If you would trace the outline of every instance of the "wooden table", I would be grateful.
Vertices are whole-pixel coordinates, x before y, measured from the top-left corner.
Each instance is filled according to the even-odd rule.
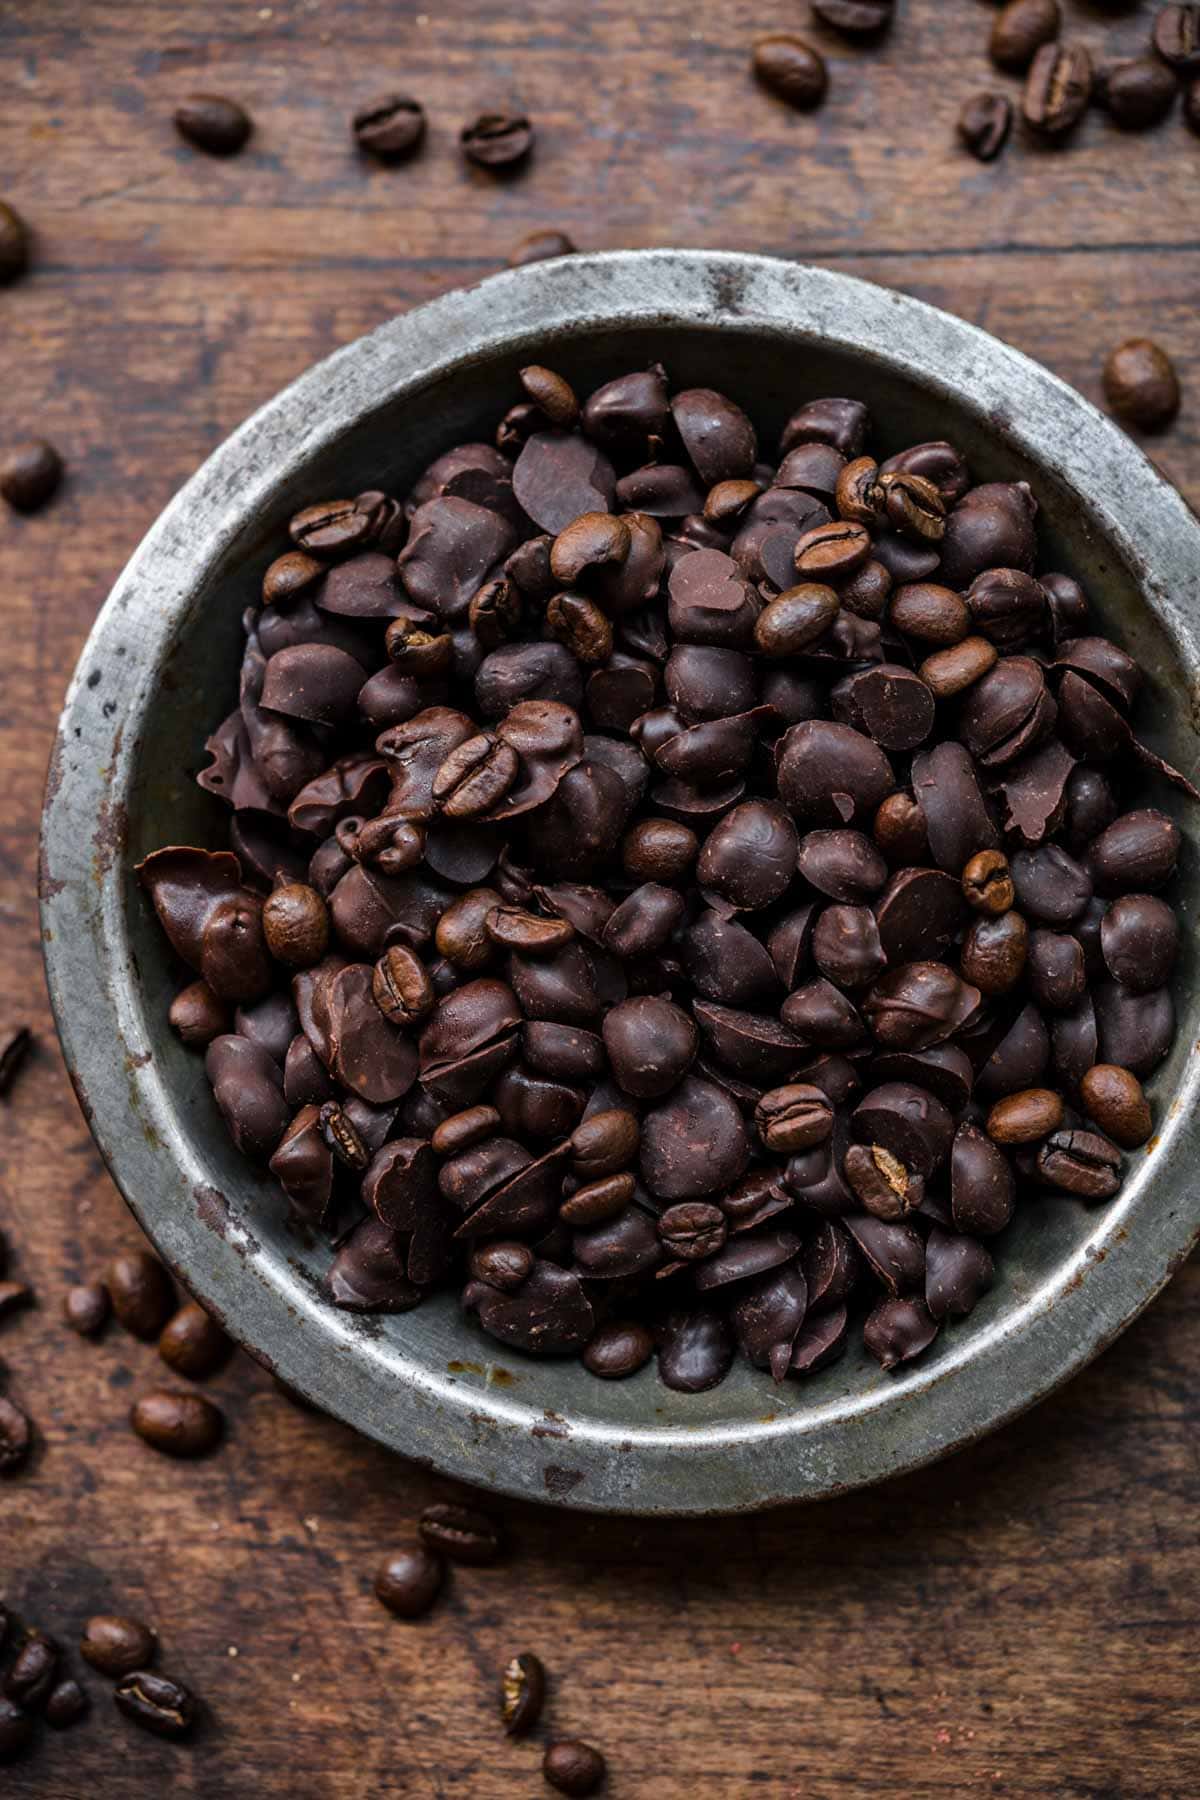
[[[832,93],[819,115],[800,118],[755,91],[746,70],[753,33],[803,19],[798,5],[471,0],[422,1],[11,0],[0,16],[0,189],[38,229],[36,269],[1,295],[5,438],[41,431],[62,447],[71,471],[62,498],[39,518],[0,521],[4,611],[0,905],[4,1018],[34,1023],[40,1048],[0,1115],[0,1217],[40,1304],[1,1330],[9,1390],[37,1417],[42,1441],[26,1474],[0,1487],[0,1591],[27,1618],[71,1641],[92,1610],[129,1609],[159,1626],[166,1665],[205,1696],[212,1719],[191,1748],[164,1745],[114,1718],[104,1683],[89,1676],[94,1716],[0,1778],[6,1796],[354,1800],[396,1795],[485,1799],[542,1792],[536,1749],[508,1744],[494,1718],[497,1669],[516,1650],[540,1650],[554,1675],[549,1723],[603,1745],[619,1800],[837,1800],[841,1796],[1056,1796],[1058,1800],[1174,1800],[1200,1788],[1195,1672],[1200,1274],[1193,1265],[1111,1352],[1040,1410],[941,1467],[845,1501],[728,1524],[642,1524],[508,1508],[515,1548],[509,1567],[457,1574],[435,1616],[416,1628],[389,1619],[369,1595],[371,1568],[443,1484],[285,1400],[245,1357],[213,1384],[231,1424],[225,1451],[196,1468],[156,1458],[127,1432],[128,1402],[160,1374],[154,1352],[117,1332],[90,1346],[59,1325],[61,1292],[138,1235],[97,1159],[56,1052],[42,984],[33,884],[42,775],[64,682],[119,565],[177,486],[230,428],[313,360],[410,304],[491,271],[533,227],[562,226],[584,247],[681,244],[752,248],[827,263],[917,293],[989,327],[1096,396],[1103,352],[1123,336],[1149,330],[1175,353],[1191,402],[1155,455],[1194,501],[1200,498],[1200,243],[1195,202],[1200,145],[1178,122],[1131,139],[1093,114],[1067,152],[1017,142],[988,170],[956,150],[952,127],[961,98],[991,80],[982,49],[991,13],[971,0],[904,0],[889,43],[859,52],[830,38]],[[431,122],[426,152],[403,170],[365,166],[347,141],[350,107],[390,84],[423,97]],[[526,106],[540,130],[532,166],[505,182],[463,166],[457,128],[494,96]],[[169,121],[176,97],[196,88],[242,97],[258,123],[248,152],[224,164],[178,145]],[[1152,8],[1066,7],[1096,49],[1138,46]]]

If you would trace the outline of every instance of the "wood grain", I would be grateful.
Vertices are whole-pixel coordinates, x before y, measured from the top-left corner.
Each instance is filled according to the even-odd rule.
[[[1152,451],[1193,502],[1200,500],[1200,245],[1195,198],[1200,145],[1176,119],[1147,137],[1122,137],[1093,113],[1067,152],[1015,142],[986,170],[956,151],[952,123],[964,95],[993,81],[983,51],[990,11],[972,1],[904,0],[887,44],[859,52],[814,29],[832,64],[829,105],[802,119],[756,91],[746,71],[753,34],[803,19],[801,9],[544,0],[375,5],[368,0],[278,0],[263,6],[151,0],[11,0],[0,16],[0,189],[37,227],[36,270],[0,296],[4,341],[3,436],[42,432],[62,447],[71,471],[61,499],[40,518],[0,520],[5,639],[0,691],[0,926],[5,1018],[35,1022],[41,1049],[0,1111],[0,1218],[40,1306],[3,1326],[4,1377],[41,1429],[33,1465],[0,1489],[0,1592],[28,1619],[70,1641],[93,1609],[133,1610],[160,1628],[164,1665],[197,1687],[211,1714],[192,1747],[162,1745],[115,1718],[104,1683],[89,1675],[94,1716],[3,1775],[5,1795],[142,1797],[473,1800],[542,1792],[536,1748],[508,1744],[494,1719],[497,1670],[515,1650],[537,1649],[552,1670],[551,1728],[590,1736],[610,1754],[614,1800],[834,1800],[862,1794],[1172,1800],[1200,1789],[1195,1670],[1200,1279],[1195,1266],[1091,1370],[1034,1413],[938,1469],[841,1502],[725,1525],[592,1521],[506,1507],[514,1548],[505,1568],[456,1574],[436,1615],[415,1628],[389,1619],[369,1595],[372,1566],[444,1484],[286,1401],[245,1357],[212,1384],[231,1422],[228,1446],[196,1468],[170,1464],[135,1443],[124,1422],[131,1398],[160,1374],[153,1351],[116,1333],[88,1346],[59,1326],[61,1292],[137,1235],[94,1152],[56,1052],[43,994],[33,887],[41,780],[56,711],[84,634],[122,562],[171,493],[228,430],[314,359],[410,304],[492,270],[530,229],[559,225],[586,247],[680,243],[754,248],[828,263],[927,297],[989,327],[1096,397],[1103,352],[1126,334],[1149,331],[1172,350],[1191,398],[1176,429]],[[389,85],[421,96],[431,117],[426,151],[405,169],[365,167],[348,143],[350,107]],[[494,96],[529,109],[540,133],[528,171],[499,182],[458,160],[457,128]],[[223,164],[180,147],[169,122],[177,95],[199,87],[241,97],[258,121],[248,152]],[[1141,46],[1152,7],[1068,6],[1071,30],[1105,56]]]

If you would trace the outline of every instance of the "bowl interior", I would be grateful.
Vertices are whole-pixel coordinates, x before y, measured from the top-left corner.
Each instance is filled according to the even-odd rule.
[[[675,383],[721,386],[748,408],[768,453],[786,416],[805,399],[833,392],[857,396],[872,409],[878,454],[924,439],[950,437],[967,453],[976,480],[1029,480],[1039,501],[1042,567],[1067,570],[1085,584],[1103,627],[1138,658],[1147,680],[1138,720],[1152,747],[1191,772],[1197,757],[1188,681],[1175,644],[1142,595],[1152,580],[1053,461],[1031,462],[1020,421],[951,389],[936,373],[908,374],[903,342],[873,352],[831,347],[823,333],[738,314],[735,307],[718,323],[584,324],[509,336],[501,351],[453,357],[416,387],[381,381],[382,400],[325,440],[302,466],[277,478],[254,471],[265,501],[215,548],[192,538],[186,602],[172,613],[172,638],[136,742],[121,749],[128,771],[119,927],[133,974],[124,1036],[147,1050],[161,1112],[142,1129],[170,1141],[179,1182],[129,1195],[142,1221],[197,1294],[214,1304],[249,1348],[262,1350],[253,1304],[224,1305],[231,1254],[251,1273],[270,1325],[271,1359],[282,1375],[364,1430],[481,1482],[577,1503],[660,1510],[747,1506],[831,1487],[823,1427],[871,1414],[872,1447],[858,1480],[916,1461],[945,1376],[985,1357],[994,1382],[1004,1383],[1014,1320],[1043,1306],[1156,1175],[1155,1151],[1134,1155],[1123,1192],[1105,1209],[1030,1193],[1001,1244],[996,1285],[968,1320],[951,1327],[912,1370],[886,1377],[856,1342],[832,1369],[779,1387],[741,1362],[715,1392],[687,1397],[661,1387],[651,1367],[625,1383],[596,1382],[574,1361],[532,1359],[488,1340],[445,1293],[403,1316],[361,1318],[337,1312],[319,1297],[329,1249],[301,1242],[287,1225],[282,1191],[247,1167],[229,1142],[204,1077],[202,1060],[179,1045],[166,1020],[181,974],[132,875],[134,863],[166,842],[223,845],[228,813],[194,784],[206,737],[235,702],[243,609],[256,602],[262,570],[286,542],[286,519],[302,503],[379,486],[401,494],[437,453],[468,438],[490,438],[499,414],[518,396],[516,369],[535,357],[560,369],[582,393],[618,372],[660,359]],[[1194,986],[1192,844],[1173,896],[1185,912],[1180,1028],[1171,1057],[1151,1083],[1158,1116],[1186,1070]],[[729,1465],[701,1492],[688,1488],[687,1460],[656,1455],[653,1493],[642,1470],[622,1486],[620,1452],[662,1445],[728,1450]],[[611,1449],[612,1467],[589,1494],[565,1449],[558,1463],[541,1440],[571,1437]],[[404,1388],[419,1392],[445,1435],[408,1445],[392,1399]],[[783,1436],[794,1466],[772,1486],[747,1448]],[[1173,790],[1156,780],[1145,787],[1194,840],[1195,823]],[[516,1425],[539,1475],[531,1478],[501,1442],[501,1425]],[[141,603],[134,561],[125,628],[132,642]],[[190,1208],[216,1228],[198,1236],[180,1220]],[[120,1144],[98,1127],[101,1145],[120,1174]],[[1010,1411],[1029,1399],[1030,1375],[1022,1371]],[[959,1438],[969,1430],[970,1398],[957,1410]],[[56,999],[61,1018],[71,1003],[60,981]],[[92,685],[84,656],[77,691]],[[1005,1405],[979,1406],[994,1423]]]

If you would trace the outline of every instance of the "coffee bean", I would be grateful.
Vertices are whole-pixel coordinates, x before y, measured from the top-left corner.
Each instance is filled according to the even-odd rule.
[[[262,927],[268,950],[279,961],[291,968],[309,967],[320,961],[325,954],[329,938],[329,915],[325,902],[317,891],[306,884],[290,883],[277,888],[264,901],[262,911]]]
[[[73,1286],[63,1298],[63,1321],[73,1330],[85,1337],[96,1336],[103,1329],[111,1310],[111,1302],[108,1290],[100,1281]]]
[[[79,1721],[89,1710],[90,1702],[84,1689],[74,1679],[68,1678],[56,1683],[45,1701],[44,1714],[47,1724],[56,1729],[67,1729]]]
[[[192,145],[214,155],[232,155],[241,150],[250,136],[253,128],[250,116],[237,102],[217,95],[199,93],[186,96],[175,109],[174,122],[178,133]]]
[[[443,1585],[445,1569],[442,1557],[424,1545],[414,1545],[392,1553],[379,1564],[373,1580],[373,1590],[377,1599],[395,1616],[406,1619],[418,1618],[429,1612]]]
[[[757,38],[753,52],[753,70],[758,81],[777,97],[796,109],[807,111],[819,106],[827,91],[828,73],[823,57],[801,38],[786,33],[775,33]]]
[[[223,1416],[214,1404],[200,1395],[180,1390],[154,1390],[134,1403],[130,1413],[130,1422],[137,1435],[153,1448],[176,1458],[192,1458],[205,1455],[215,1448],[223,1432]]]
[[[870,556],[872,541],[865,527],[851,520],[839,520],[815,527],[801,534],[796,543],[793,560],[797,571],[804,581],[811,583],[837,582],[853,574]]]
[[[834,1110],[826,1094],[818,1088],[802,1082],[773,1089],[762,1095],[755,1108],[755,1124],[763,1144],[770,1150],[783,1153],[810,1148],[826,1140],[833,1130]]]
[[[59,1664],[59,1653],[56,1643],[41,1631],[31,1630],[26,1635],[4,1679],[4,1695],[9,1701],[30,1711],[37,1711],[42,1708],[53,1686]]]
[[[200,980],[191,983],[177,994],[171,1005],[168,1016],[169,1022],[184,1043],[196,1048],[204,1048],[217,1037],[232,1031],[232,1018],[229,1006],[216,996],[206,982]]]
[[[505,1732],[511,1737],[524,1736],[534,1729],[540,1717],[545,1700],[546,1686],[545,1669],[539,1658],[531,1653],[521,1653],[510,1660],[504,1669],[500,1700],[501,1717]]]
[[[772,657],[791,657],[818,641],[827,631],[841,609],[838,596],[833,587],[810,581],[789,589],[772,600],[759,615],[754,625],[754,639],[757,649],[764,655]]]
[[[599,1750],[580,1740],[554,1740],[547,1745],[543,1759],[543,1772],[546,1782],[565,1796],[582,1797],[594,1794],[603,1783],[607,1772],[606,1762]]]
[[[1121,1178],[1121,1158],[1118,1149],[1098,1133],[1075,1129],[1054,1131],[1040,1147],[1035,1161],[1038,1177],[1048,1185],[1066,1193],[1093,1200],[1109,1198],[1118,1190]]]
[[[233,1344],[222,1329],[198,1303],[193,1301],[186,1304],[168,1321],[158,1340],[158,1351],[163,1360],[177,1373],[193,1380],[203,1379],[220,1368],[232,1353]]]
[[[1105,395],[1111,409],[1123,423],[1147,431],[1161,430],[1172,422],[1180,407],[1180,386],[1174,366],[1166,352],[1149,339],[1135,338],[1126,341],[1111,351],[1104,365],[1103,378]]]
[[[499,1530],[490,1518],[475,1508],[442,1501],[426,1507],[419,1519],[420,1535],[427,1548],[439,1553],[454,1562],[472,1566],[484,1566],[495,1562],[501,1554],[503,1546]]]
[[[919,474],[902,468],[880,473],[878,484],[887,517],[892,526],[903,535],[919,543],[938,543],[943,536],[945,529],[945,505],[935,484]]]
[[[1061,9],[1058,0],[1008,0],[994,19],[989,42],[989,53],[996,66],[1006,71],[1020,73],[1027,69],[1039,49],[1057,38],[1061,28]]]
[[[14,510],[27,514],[36,511],[54,495],[63,479],[63,463],[58,451],[45,440],[36,439],[14,444],[0,455],[0,495]]]
[[[1095,1063],[1084,1074],[1080,1082],[1080,1095],[1087,1113],[1107,1136],[1125,1149],[1135,1149],[1148,1141],[1152,1130],[1152,1118],[1149,1103],[1140,1082],[1130,1071],[1111,1064]]]
[[[475,1248],[471,1254],[469,1268],[473,1279],[506,1292],[511,1292],[521,1287],[531,1272],[534,1264],[534,1256],[525,1244],[495,1242]]]
[[[1064,135],[1076,125],[1086,110],[1092,90],[1092,69],[1090,56],[1082,45],[1072,44],[1045,43],[1037,52],[1029,69],[1023,97],[1023,115],[1030,128],[1050,138]]]
[[[971,612],[962,597],[951,590],[933,583],[913,583],[900,587],[892,597],[888,613],[890,622],[896,630],[930,644],[948,646],[960,643],[971,631]]]
[[[577,247],[571,238],[564,232],[554,229],[542,229],[529,234],[519,242],[508,258],[508,267],[519,267],[535,262],[552,259],[576,253]]]
[[[912,1173],[890,1152],[878,1145],[853,1144],[847,1149],[843,1163],[844,1177],[866,1212],[885,1221],[899,1220],[919,1205],[924,1195],[924,1183],[921,1175]]]
[[[384,161],[400,160],[412,153],[421,142],[425,131],[425,112],[420,102],[408,96],[387,94],[358,109],[353,116],[353,133],[359,148],[372,154]]]
[[[1145,129],[1158,123],[1168,114],[1175,100],[1177,84],[1170,70],[1152,56],[1144,56],[1109,65],[1101,70],[1097,80],[1097,98],[1117,126],[1133,130]]]
[[[518,113],[485,112],[463,127],[460,133],[460,145],[467,159],[481,168],[500,169],[514,166],[523,160],[532,148],[534,132],[528,117]]]
[[[989,1136],[999,1144],[1023,1145],[1037,1142],[1058,1129],[1062,1122],[1064,1109],[1061,1097],[1049,1089],[1031,1088],[1008,1096],[994,1105],[988,1115],[986,1127]]]
[[[415,952],[403,945],[394,945],[386,951],[374,968],[371,987],[372,997],[379,1010],[391,1024],[402,1027],[418,1024],[429,1015],[435,1003],[435,994],[429,973]]]
[[[162,1264],[146,1250],[120,1252],[110,1263],[107,1273],[107,1285],[113,1309],[119,1323],[133,1335],[148,1341],[157,1337],[174,1307],[174,1297],[171,1282]]]
[[[559,1210],[560,1220],[575,1229],[588,1228],[613,1218],[624,1212],[635,1193],[635,1180],[631,1172],[625,1171],[601,1177],[577,1187],[563,1202]]]
[[[87,1620],[79,1644],[80,1653],[89,1664],[103,1674],[112,1677],[119,1677],[147,1667],[154,1661],[157,1650],[157,1638],[150,1628],[135,1618],[121,1615],[94,1615]]]
[[[607,662],[613,650],[613,630],[610,622],[597,604],[585,596],[563,593],[551,600],[546,610],[545,627],[548,636],[561,643],[585,666],[596,666]]]
[[[965,691],[983,678],[998,662],[998,652],[995,646],[982,636],[972,636],[946,649],[933,653],[919,665],[918,672],[938,700],[945,700]]]
[[[1010,992],[1021,978],[1027,962],[1029,937],[1028,926],[1019,912],[1011,911],[997,918],[979,917],[971,924],[963,943],[959,964],[964,977],[988,996]]]
[[[175,1739],[184,1737],[192,1730],[199,1710],[194,1696],[183,1684],[145,1670],[137,1670],[121,1677],[114,1690],[114,1700],[118,1710],[139,1726],[158,1736]]]
[[[980,851],[964,865],[961,881],[964,900],[977,912],[992,916],[998,916],[1011,910],[1015,896],[1007,858],[999,850]]]
[[[1200,73],[1200,7],[1195,4],[1169,4],[1160,8],[1154,22],[1152,38],[1154,48],[1162,59],[1175,70],[1188,75]]]
[[[812,0],[812,11],[821,22],[850,37],[871,37],[881,32],[889,25],[893,15],[893,0]]]
[[[531,364],[519,370],[519,379],[528,399],[539,408],[551,425],[566,431],[577,422],[579,414],[579,403],[572,387],[560,374],[541,365]],[[625,531],[628,540],[628,526]]]
[[[7,1699],[0,1697],[0,1766],[16,1761],[32,1743],[36,1729],[34,1716]]]

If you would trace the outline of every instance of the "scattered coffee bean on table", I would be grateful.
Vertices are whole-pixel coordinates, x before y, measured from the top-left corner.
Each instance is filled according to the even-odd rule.
[[[1009,0],[995,16],[989,40],[989,53],[996,66],[1008,72],[1020,73],[1026,70],[1041,47],[1057,38],[1061,29],[1061,9],[1058,0]]]
[[[543,1772],[546,1782],[560,1793],[583,1800],[597,1791],[605,1779],[607,1768],[605,1759],[599,1750],[580,1740],[555,1740],[547,1745],[543,1759]]]
[[[841,1354],[856,1332],[886,1369],[916,1357],[1006,1276],[1000,1237],[1020,1207],[1105,1200],[1150,1128],[1142,1085],[1171,1049],[1177,924],[1167,896],[1181,835],[1146,784],[1196,791],[1134,734],[1142,668],[1099,630],[1083,587],[1039,562],[1037,497],[1026,482],[977,481],[957,447],[941,439],[877,456],[869,411],[854,397],[800,395],[774,451],[735,398],[713,387],[676,388],[660,365],[620,372],[589,393],[549,365],[526,363],[493,435],[446,448],[401,497],[374,490],[305,506],[248,613],[236,708],[214,732],[201,785],[231,808],[230,849],[166,848],[139,872],[179,963],[189,1009],[217,1105],[241,1153],[272,1172],[298,1231],[329,1239],[328,1299],[352,1312],[400,1313],[454,1283],[473,1332],[535,1355],[576,1355],[599,1380],[630,1378],[655,1355],[661,1381],[685,1394],[715,1387],[740,1355],[776,1378],[806,1378]],[[420,1540],[439,1560],[494,1561],[499,1534],[474,1508],[442,1503],[422,1516]]]
[[[76,1285],[69,1289],[63,1300],[63,1321],[81,1336],[94,1337],[102,1330],[111,1313],[111,1300],[107,1287],[98,1281]]]
[[[193,146],[214,155],[227,156],[239,152],[248,140],[253,128],[250,116],[240,104],[227,98],[209,94],[199,93],[187,96],[177,107],[174,114],[174,123],[179,134]]]
[[[753,71],[762,86],[789,105],[799,110],[810,110],[820,105],[828,89],[828,71],[823,57],[802,38],[788,33],[774,33],[757,38],[753,50]]]
[[[958,134],[965,147],[982,162],[989,162],[998,157],[1009,137],[1012,120],[1012,106],[1007,96],[995,91],[983,91],[970,97],[961,108],[958,123]]]
[[[14,280],[26,270],[30,255],[30,235],[24,219],[9,203],[0,200],[0,286]]]
[[[154,1390],[134,1403],[130,1413],[130,1422],[135,1433],[154,1449],[176,1458],[193,1458],[205,1455],[216,1447],[223,1433],[223,1415],[213,1403],[201,1395],[184,1390]]]
[[[0,1766],[16,1761],[32,1743],[36,1729],[35,1716],[6,1698],[0,1697]]]
[[[62,460],[56,449],[45,440],[35,439],[13,445],[0,456],[0,494],[10,507],[22,513],[34,513],[54,496],[64,475]]]
[[[545,229],[530,233],[517,244],[507,260],[509,267],[518,267],[537,262],[577,253],[577,246],[566,233],[553,229]]]
[[[443,1559],[424,1545],[414,1545],[393,1553],[381,1563],[374,1577],[374,1591],[381,1604],[398,1617],[409,1619],[421,1617],[430,1610],[442,1587],[445,1573]]]
[[[1152,33],[1153,47],[1161,58],[1175,70],[1186,75],[1200,74],[1200,4],[1169,4],[1161,7],[1156,16]]]
[[[148,1341],[157,1337],[174,1309],[174,1295],[170,1279],[163,1265],[147,1250],[120,1252],[110,1263],[107,1273],[107,1287],[113,1310],[119,1323],[134,1336]]]
[[[1117,62],[1101,69],[1097,77],[1095,97],[1117,125],[1130,130],[1145,129],[1160,122],[1170,111],[1176,98],[1177,84],[1170,70],[1154,56],[1143,57]]]
[[[353,117],[353,132],[358,147],[383,161],[395,161],[405,159],[419,146],[424,136],[426,123],[424,108],[419,101],[408,96],[390,94],[380,97],[357,110]]]
[[[811,0],[811,11],[821,22],[846,36],[868,38],[880,34],[891,22],[894,12],[894,0]]]
[[[196,1721],[198,1710],[194,1696],[184,1685],[164,1676],[141,1670],[123,1676],[116,1684],[113,1697],[117,1708],[129,1719],[151,1733],[168,1738],[180,1738],[188,1735]]]
[[[500,1556],[503,1546],[499,1528],[487,1515],[473,1508],[455,1503],[439,1502],[428,1506],[421,1515],[419,1522],[420,1535],[427,1548],[455,1562],[472,1566],[484,1566],[494,1563]]]
[[[511,167],[524,160],[533,146],[534,130],[529,120],[523,113],[483,113],[461,130],[460,142],[464,155],[476,165],[489,169]]]
[[[546,1691],[546,1678],[544,1666],[539,1658],[531,1653],[521,1653],[511,1659],[505,1668],[502,1681],[500,1703],[502,1723],[507,1734],[514,1737],[528,1734],[537,1724],[544,1706]]]
[[[158,1339],[159,1356],[177,1373],[193,1380],[203,1379],[217,1371],[228,1359],[234,1349],[233,1342],[198,1302],[191,1301],[182,1306],[165,1325]]]
[[[1104,365],[1103,380],[1106,398],[1111,409],[1122,422],[1144,430],[1161,430],[1172,422],[1179,410],[1181,395],[1178,377],[1170,357],[1160,346],[1145,337],[1126,340],[1110,353]]]
[[[86,1661],[100,1673],[115,1678],[149,1666],[155,1660],[158,1640],[152,1630],[140,1620],[126,1615],[102,1614],[87,1619],[79,1644],[80,1653]]]
[[[52,1688],[45,1702],[44,1714],[47,1724],[56,1729],[67,1729],[81,1720],[89,1710],[90,1702],[86,1691],[74,1678],[67,1678],[57,1682]]]
[[[1064,136],[1076,126],[1087,109],[1092,92],[1093,76],[1090,54],[1082,45],[1067,43],[1046,43],[1038,50],[1029,69],[1023,96],[1023,117],[1032,129],[1049,139]]]

